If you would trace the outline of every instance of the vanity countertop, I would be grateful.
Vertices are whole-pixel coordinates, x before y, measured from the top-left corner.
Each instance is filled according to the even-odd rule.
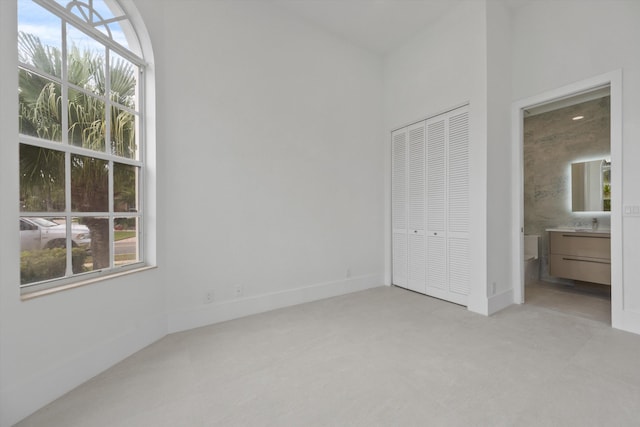
[[[546,231],[551,232],[570,232],[583,233],[602,234],[606,234],[610,235],[611,231],[610,229],[598,229],[594,230],[590,228],[585,228],[565,227],[559,227],[555,228],[547,228]]]

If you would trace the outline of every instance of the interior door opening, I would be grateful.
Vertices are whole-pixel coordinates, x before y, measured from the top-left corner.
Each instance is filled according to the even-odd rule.
[[[621,187],[621,112],[619,75],[611,73],[514,103],[513,111],[514,139],[517,143],[513,158],[514,170],[514,211],[514,246],[518,248],[514,262],[514,300],[518,303],[530,303],[616,325],[616,311],[621,310],[621,235],[620,231],[621,213],[620,191]],[[572,164],[580,164],[583,169],[592,163],[599,182],[593,185],[594,194],[601,196],[599,211],[593,205],[580,209],[571,195],[579,190],[572,186],[572,180],[584,187],[585,183],[572,176]]]
[[[523,113],[524,277],[525,303],[539,306],[610,324],[611,307],[610,302],[611,273],[610,268],[610,177],[611,161],[610,138],[610,90],[608,86],[540,106],[525,109]]]

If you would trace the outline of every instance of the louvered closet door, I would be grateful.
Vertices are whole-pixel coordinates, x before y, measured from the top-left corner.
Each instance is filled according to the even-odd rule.
[[[469,224],[470,214],[469,199],[470,195],[469,186],[469,118],[468,112],[466,108],[452,112],[448,121],[449,132],[448,151],[448,254],[449,288],[452,301],[466,305],[470,286],[470,255]]]
[[[408,237],[408,280],[407,287],[412,290],[424,293],[426,289],[425,281],[426,263],[425,220],[425,122],[421,122],[408,127]]]
[[[438,117],[427,121],[427,150],[426,155],[427,177],[427,273],[426,290],[428,294],[444,299],[447,293],[445,215],[446,165],[445,161],[446,135],[446,118]]]
[[[408,287],[408,249],[407,232],[408,228],[407,207],[408,196],[407,173],[407,160],[408,156],[407,143],[407,127],[392,133],[392,283],[397,286]]]
[[[469,219],[469,125],[467,106],[427,120],[426,160],[427,170],[427,222],[427,267],[426,294],[460,304],[466,305],[470,282]]]

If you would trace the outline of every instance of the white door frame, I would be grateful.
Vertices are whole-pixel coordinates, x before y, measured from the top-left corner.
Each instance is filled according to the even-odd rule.
[[[623,305],[622,258],[622,118],[622,69],[610,72],[517,101],[512,104],[512,230],[513,266],[512,281],[514,285],[514,303],[520,304],[524,303],[524,280],[523,243],[524,211],[523,178],[523,110],[605,86],[610,86],[611,114],[611,199],[611,266],[612,326],[617,328],[622,326]]]

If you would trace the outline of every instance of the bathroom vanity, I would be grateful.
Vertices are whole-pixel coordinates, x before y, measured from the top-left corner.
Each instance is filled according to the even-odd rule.
[[[556,229],[546,229],[549,233],[549,274],[552,276],[608,285],[611,285],[610,230],[594,230],[563,228]]]

